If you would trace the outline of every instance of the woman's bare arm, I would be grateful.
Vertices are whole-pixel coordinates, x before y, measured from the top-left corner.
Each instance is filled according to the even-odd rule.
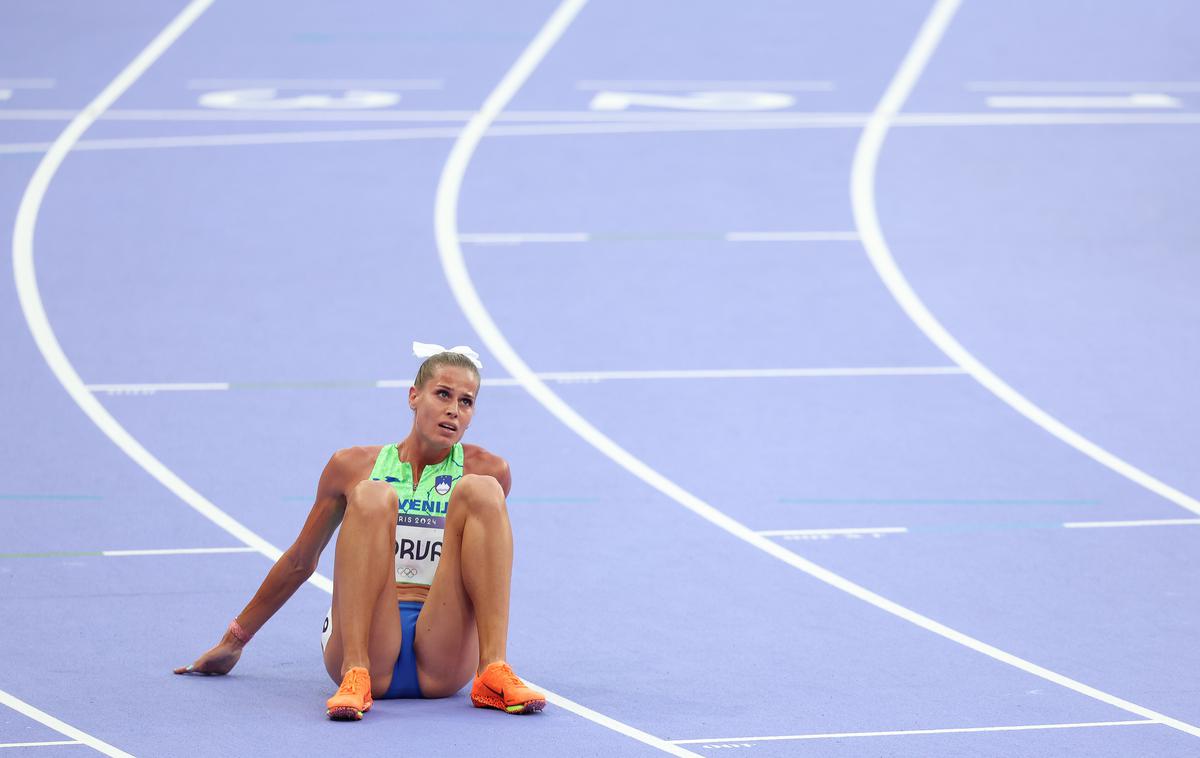
[[[334,454],[325,467],[320,478],[314,504],[298,537],[274,564],[251,600],[237,616],[235,621],[250,635],[256,633],[315,571],[321,554],[343,517],[346,505],[345,491],[364,475],[362,462],[370,457],[365,448],[347,448]],[[245,644],[227,629],[218,644],[197,659],[192,665],[174,669],[175,673],[226,674],[237,662]]]

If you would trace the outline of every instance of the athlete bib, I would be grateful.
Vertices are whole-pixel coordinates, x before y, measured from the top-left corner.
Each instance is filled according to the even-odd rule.
[[[401,584],[431,586],[441,556],[446,515],[452,489],[463,474],[463,452],[461,444],[456,444],[442,461],[426,466],[414,489],[410,463],[398,460],[397,444],[390,444],[381,449],[371,473],[371,479],[390,483],[397,492],[399,501],[395,540],[395,582]]]

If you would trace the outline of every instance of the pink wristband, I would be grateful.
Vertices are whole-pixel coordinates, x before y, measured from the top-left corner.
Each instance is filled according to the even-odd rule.
[[[247,633],[235,618],[229,624],[228,631],[244,645],[248,643],[252,639],[253,634]]]

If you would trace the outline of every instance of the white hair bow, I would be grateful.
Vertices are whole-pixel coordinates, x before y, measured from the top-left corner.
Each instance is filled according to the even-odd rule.
[[[427,358],[440,353],[445,352],[455,353],[465,356],[475,365],[477,369],[482,370],[482,365],[478,353],[468,346],[461,345],[449,348],[433,343],[425,343],[414,341],[412,344],[413,353],[416,357]]]

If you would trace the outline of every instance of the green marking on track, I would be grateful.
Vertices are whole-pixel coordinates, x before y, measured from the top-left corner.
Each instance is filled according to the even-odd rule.
[[[888,505],[911,506],[1029,506],[1052,505],[1089,506],[1099,505],[1101,501],[1094,499],[1047,499],[1025,498],[999,499],[931,499],[919,498],[909,499],[873,498],[780,498],[779,502],[785,504],[808,505]]]
[[[84,556],[98,556],[102,557],[104,553],[97,551],[55,551],[53,552],[31,553],[0,553],[0,559],[37,558],[81,557]]]

